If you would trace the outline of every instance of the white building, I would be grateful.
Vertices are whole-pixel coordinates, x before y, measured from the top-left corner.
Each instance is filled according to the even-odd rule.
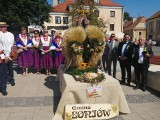
[[[106,26],[108,34],[109,33],[118,33],[123,32],[123,20],[124,8],[123,6],[113,2],[110,0],[95,0],[97,9],[99,10],[99,17],[103,19],[104,21],[108,21],[109,22],[108,26]],[[71,6],[71,5],[76,3],[75,2],[74,0],[64,0],[66,1],[59,4],[54,0],[53,12],[50,13],[51,19],[49,23],[45,22],[44,25],[46,28],[47,29],[49,30],[53,28],[57,30],[65,30],[69,28],[71,24],[71,17],[70,19],[67,15],[67,12]]]

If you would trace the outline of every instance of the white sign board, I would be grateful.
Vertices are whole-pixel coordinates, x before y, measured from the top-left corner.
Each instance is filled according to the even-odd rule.
[[[119,115],[119,110],[117,105],[109,104],[73,104],[71,105],[66,105],[65,108],[65,114],[64,118],[66,118],[63,120],[93,120],[108,119],[112,118],[118,115]]]
[[[87,90],[87,98],[101,97],[102,95],[102,86],[94,86],[92,87],[88,87]]]

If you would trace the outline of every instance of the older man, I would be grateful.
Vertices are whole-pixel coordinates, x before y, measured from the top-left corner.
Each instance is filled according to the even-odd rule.
[[[12,65],[12,60],[10,56],[11,49],[14,43],[14,35],[10,32],[7,31],[7,27],[8,25],[4,22],[0,22],[0,26],[2,34],[2,38],[3,46],[4,53],[7,67],[8,75],[9,79],[8,77],[8,82],[13,86],[15,85],[14,80],[14,75]]]
[[[145,38],[139,38],[139,45],[136,46],[133,60],[135,67],[135,68],[137,72],[135,73],[137,74],[136,89],[140,88],[144,91],[146,90],[147,80],[148,73],[149,63],[149,58],[153,56],[153,54],[152,47],[146,44],[146,42]]]

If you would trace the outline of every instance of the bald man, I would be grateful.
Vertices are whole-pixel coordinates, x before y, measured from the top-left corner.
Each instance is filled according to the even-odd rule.
[[[153,54],[152,47],[147,45],[146,43],[146,39],[142,37],[140,38],[139,39],[139,45],[136,46],[134,55],[133,60],[135,67],[136,72],[137,70],[136,75],[137,73],[136,87],[134,88],[139,89],[139,88],[142,89],[144,91],[146,91],[147,80],[148,76],[149,60],[149,58],[153,56]]]

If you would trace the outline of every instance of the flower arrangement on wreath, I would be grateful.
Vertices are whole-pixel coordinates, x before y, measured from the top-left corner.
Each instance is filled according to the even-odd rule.
[[[70,66],[73,67],[79,68],[81,64],[82,62],[83,64],[83,58],[82,58],[84,50],[83,49],[83,42],[84,42],[86,38],[86,34],[84,28],[80,27],[73,27],[71,28],[66,32],[64,36],[65,36],[63,42],[62,42],[64,57],[65,55],[66,61],[67,63],[71,61],[72,62]]]
[[[73,27],[68,30],[64,36],[65,36],[63,42],[62,41],[63,51],[64,55],[66,59],[66,63],[70,63],[69,68],[66,72],[72,75],[78,75],[77,79],[82,82],[93,83],[93,84],[96,83],[100,82],[104,79],[104,75],[97,72],[98,71],[97,64],[98,62],[101,58],[104,48],[104,35],[102,31],[97,28],[99,27],[93,26],[87,26],[86,30],[82,27]],[[87,59],[86,57],[87,55]]]

